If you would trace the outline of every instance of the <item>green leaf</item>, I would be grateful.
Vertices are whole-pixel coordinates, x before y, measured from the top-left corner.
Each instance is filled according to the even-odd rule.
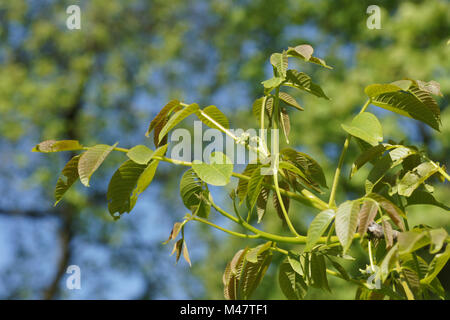
[[[379,274],[380,272],[380,277],[383,282],[386,280],[389,275],[390,271],[392,270],[395,263],[398,258],[398,244],[395,244],[388,252],[385,256],[381,264],[380,265]]]
[[[298,72],[297,70],[288,70],[286,78],[290,82],[285,84],[305,91],[318,97],[321,97],[330,100],[323,91],[320,86],[312,82],[311,78],[306,74],[302,72]]]
[[[413,252],[429,244],[430,240],[428,232],[426,231],[414,229],[414,230],[399,233],[398,238],[398,247],[400,255],[405,255]]]
[[[335,216],[335,212],[331,209],[327,209],[317,214],[311,223],[307,232],[307,238],[306,245],[304,249],[306,251],[310,251],[320,238],[333,220]]]
[[[309,61],[314,51],[313,47],[309,45],[305,44],[301,45],[299,45],[295,47],[290,47],[288,50],[288,54],[301,58],[306,61]]]
[[[300,177],[304,179],[309,182],[310,182],[303,172],[295,165],[289,162],[283,160],[279,162],[279,168],[287,170],[293,173],[298,177]]]
[[[364,201],[360,211],[359,214],[359,219],[358,232],[360,235],[362,241],[362,238],[365,234],[367,230],[368,226],[375,218],[378,211],[378,206],[375,202],[371,201]]]
[[[282,155],[283,159],[292,161],[299,169],[303,170],[308,179],[313,182],[326,188],[327,185],[324,173],[321,167],[318,162],[308,155],[302,152],[299,152],[291,148],[283,148],[280,153]]]
[[[158,139],[160,139],[158,141],[160,144],[163,139],[169,132],[171,130],[178,124],[183,120],[192,114],[196,112],[199,108],[198,104],[194,103],[195,104],[191,104],[184,108],[178,111],[171,117],[169,119],[159,133]]]
[[[212,105],[211,105],[201,110],[202,111],[198,110],[196,114],[203,123],[211,128],[217,129],[220,130],[219,128],[214,122],[218,123],[221,126],[226,129],[229,129],[229,122],[225,114],[220,111],[216,106]]]
[[[342,128],[348,133],[367,142],[373,146],[375,146],[383,140],[383,134],[381,125],[378,120],[376,116],[372,114],[367,112],[363,112],[354,117],[350,125],[342,124]]]
[[[152,181],[155,175],[159,162],[159,160],[153,159],[147,166],[144,170],[139,177],[136,187],[133,192],[132,197],[132,201],[136,202],[137,198],[142,192],[146,190]],[[161,147],[160,147],[152,154],[151,158],[159,156],[163,156],[166,153],[168,145],[167,144]]]
[[[237,292],[238,294],[238,282],[243,266],[245,262],[245,257],[248,251],[248,248],[245,248],[238,251],[234,256],[232,260],[228,263],[226,267],[223,275],[224,293],[224,297],[229,300],[234,300],[238,299]]]
[[[389,154],[386,154],[376,161],[367,178],[365,184],[366,193],[371,193],[374,188],[384,177],[393,164],[392,160]]]
[[[381,144],[377,144],[376,146],[372,146],[368,149],[363,151],[358,157],[353,164],[351,169],[350,178],[365,164],[370,161],[372,161],[375,159],[379,158],[383,153],[387,149],[385,145]]]
[[[335,220],[335,224],[336,234],[339,240],[342,245],[344,254],[346,253],[350,246],[352,242],[356,229],[358,221],[359,205],[358,201],[346,201],[339,206],[337,210]]]
[[[145,169],[147,165],[138,164],[131,160],[127,160],[119,167],[112,177],[108,186],[107,196],[108,202],[108,209],[113,218],[117,219],[125,212],[130,212],[135,204],[135,199],[131,198],[131,194],[135,187],[140,176]],[[118,216],[114,213],[119,213],[119,216]]]
[[[270,90],[278,86],[283,82],[283,78],[279,77],[273,77],[269,79],[262,82],[261,82],[265,88]]]
[[[196,215],[204,218],[208,218],[210,211],[210,204],[208,200],[209,195],[207,190],[203,188],[202,182],[197,175],[192,169],[188,169],[183,175],[180,184],[180,195],[183,201],[184,205]]]
[[[300,45],[293,48],[289,47],[287,51],[288,54],[294,57],[296,57],[308,62],[314,63],[329,69],[333,69],[331,66],[327,65],[325,61],[322,59],[312,56],[313,52],[313,48],[309,45],[303,44],[305,45]]]
[[[286,77],[286,73],[288,66],[288,59],[287,55],[285,51],[282,52],[284,53],[275,53],[271,55],[270,60],[271,64],[276,68],[278,74],[281,78],[285,78]]]
[[[180,102],[177,100],[172,100],[164,106],[157,115],[151,122],[147,131],[145,135],[148,137],[152,130],[159,126],[160,126],[160,124],[167,121],[167,116],[173,111],[180,107]],[[155,132],[155,136],[157,137],[159,136],[159,132]]]
[[[368,91],[372,99],[371,103],[376,106],[383,108],[401,115],[415,119],[424,123],[436,130],[439,131],[439,110],[437,109],[433,99],[424,91],[418,91],[419,89],[412,87],[407,91],[395,85],[371,85],[370,89],[366,88],[366,94]],[[394,90],[396,86],[399,90]]]
[[[444,209],[445,210],[450,211],[450,207],[449,207],[444,204],[439,202],[435,199],[433,195],[426,191],[417,189],[406,199],[407,201],[406,207],[407,206],[416,205],[427,204],[436,206]]]
[[[420,281],[421,283],[426,284],[430,284],[434,278],[438,275],[441,270],[443,269],[450,257],[450,246],[446,246],[446,248],[444,252],[439,254],[436,254],[432,261],[430,262],[427,274],[426,274],[425,278]]]
[[[304,110],[292,96],[287,93],[283,92],[279,92],[279,99],[288,105],[297,109],[297,110],[304,111]]]
[[[302,276],[295,271],[287,260],[286,260],[280,265],[279,270],[278,279],[281,290],[288,300],[303,300],[307,292],[308,288]]]
[[[56,199],[54,206],[56,206],[62,198],[66,192],[73,184],[79,177],[78,172],[78,165],[79,159],[81,155],[77,155],[67,162],[60,175],[57,182],[54,194]]]
[[[325,258],[322,254],[311,253],[311,266],[312,286],[313,286],[317,288],[324,289],[330,291],[328,284],[328,282],[326,272],[326,265]]]
[[[403,88],[395,84],[373,84],[368,86],[367,86],[364,91],[369,98],[374,98],[382,94],[401,91],[402,89]],[[412,82],[408,80],[405,83],[407,87],[402,90],[406,90],[407,90],[411,84]]]
[[[262,186],[258,197],[256,203],[256,207],[258,219],[258,221],[256,222],[260,223],[266,211],[267,204],[270,193],[270,189],[264,186]]]
[[[78,171],[80,180],[85,186],[89,187],[89,181],[92,175],[98,168],[103,162],[110,153],[117,145],[117,143],[112,146],[101,144],[91,147],[85,152],[81,156],[79,160],[78,167]]]
[[[237,191],[236,191],[238,198],[239,196],[240,202],[238,203],[242,204],[246,197],[248,192],[248,186],[249,180],[240,178],[238,184]],[[247,166],[242,173],[242,175],[249,177],[251,177],[255,169],[259,169],[261,167],[257,164],[252,163],[247,165]]]
[[[153,154],[153,151],[147,147],[143,145],[137,145],[129,150],[127,153],[128,158],[139,164],[147,164],[150,160]]]
[[[54,140],[46,140],[36,145],[32,150],[32,152],[38,152],[47,153],[65,151],[82,150],[83,146],[76,140],[62,140],[58,141]]]
[[[429,230],[430,242],[430,253],[433,254],[439,252],[442,248],[448,237],[448,234],[446,230],[442,228],[437,229]]]
[[[194,160],[192,164],[192,169],[196,172],[200,179],[209,184],[219,186],[223,186],[229,183],[231,176],[233,172],[233,165],[230,159],[224,154],[220,152],[213,152],[210,156],[210,163],[204,163],[198,160]]]
[[[256,204],[262,189],[262,184],[264,180],[264,176],[260,174],[260,168],[259,166],[253,170],[249,181],[248,180],[247,195],[249,210],[251,211]]]
[[[261,282],[271,262],[272,258],[272,253],[269,249],[271,245],[271,241],[267,243],[259,246],[248,251],[246,255],[246,261],[238,278],[239,282],[238,288],[239,292],[239,299],[247,300],[251,298],[252,294]],[[253,255],[253,258],[248,259],[249,255]]]
[[[407,172],[402,178],[398,184],[398,194],[408,197],[423,183],[430,177],[434,174],[438,172],[439,167],[430,162],[422,163],[411,171]]]

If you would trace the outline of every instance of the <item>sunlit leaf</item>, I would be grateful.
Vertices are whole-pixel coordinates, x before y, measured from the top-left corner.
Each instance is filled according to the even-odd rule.
[[[348,133],[365,141],[374,146],[383,140],[383,134],[381,125],[375,115],[367,112],[363,112],[354,117],[350,125],[342,124],[342,128]]]
[[[199,108],[198,104],[194,103],[195,104],[191,104],[184,108],[178,111],[171,117],[169,119],[159,133],[158,138],[158,140],[160,144],[163,139],[169,132],[171,130],[178,124],[183,120],[192,114],[196,112]]]
[[[153,154],[153,151],[147,147],[143,145],[138,145],[128,150],[127,155],[130,159],[139,164],[147,164],[150,160]]]
[[[83,146],[76,140],[62,140],[58,141],[54,140],[46,140],[36,145],[32,150],[32,152],[40,152],[45,153],[56,152],[65,151],[82,150]]]
[[[196,113],[199,118],[203,123],[211,128],[217,129],[220,130],[219,126],[218,126],[214,123],[218,123],[222,128],[229,129],[229,123],[228,119],[224,113],[219,110],[216,106],[212,105],[210,105],[202,110],[198,110]]]
[[[307,234],[307,240],[306,245],[304,250],[307,251],[311,250],[323,234],[333,220],[335,215],[335,211],[331,209],[327,209],[317,214],[311,223],[308,229]]]
[[[229,158],[224,154],[220,152],[213,152],[210,156],[210,162],[206,163],[196,160],[192,164],[192,169],[196,172],[200,179],[209,184],[219,186],[223,186],[229,183],[231,176],[233,172],[233,164]]]
[[[299,72],[295,70],[288,70],[287,73],[286,78],[289,82],[289,85],[305,91],[314,95],[318,97],[323,97],[321,98],[329,99],[323,91],[320,86],[312,82],[311,78],[306,74],[302,72]]]
[[[358,201],[346,201],[339,206],[337,210],[335,220],[335,224],[336,234],[343,248],[343,252],[346,253],[350,246],[352,242],[354,235],[356,231],[358,221],[359,205]]]
[[[434,174],[438,172],[439,167],[430,162],[424,162],[412,170],[408,172],[403,176],[398,185],[398,194],[408,197],[423,183],[430,177]]]
[[[89,187],[89,181],[92,175],[98,168],[103,162],[110,153],[117,145],[117,143],[112,146],[101,144],[91,147],[85,152],[81,156],[78,163],[78,171],[80,180],[85,186]]]
[[[54,193],[55,197],[55,202],[54,206],[56,206],[62,198],[66,192],[73,184],[79,177],[78,170],[78,164],[80,156],[81,155],[77,155],[67,162],[60,175],[58,179]]]

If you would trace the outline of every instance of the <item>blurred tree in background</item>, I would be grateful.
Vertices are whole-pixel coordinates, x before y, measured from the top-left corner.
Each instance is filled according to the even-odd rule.
[[[0,298],[223,298],[221,278],[226,263],[245,242],[201,227],[189,228],[186,236],[192,252],[193,267],[191,271],[183,264],[173,267],[173,259],[168,257],[170,249],[160,244],[167,237],[173,221],[182,217],[185,213],[177,192],[180,170],[165,170],[131,214],[114,223],[106,210],[106,182],[119,162],[120,155],[112,156],[96,174],[98,178],[88,194],[79,183],[67,196],[66,201],[53,208],[53,190],[58,173],[68,159],[60,155],[43,158],[29,152],[33,144],[46,139],[77,139],[88,145],[120,141],[120,145],[150,144],[143,135],[149,122],[167,100],[175,98],[204,105],[214,104],[230,116],[232,127],[248,128],[252,102],[262,94],[261,83],[271,70],[268,61],[270,53],[307,42],[335,69],[330,71],[302,65],[323,87],[331,101],[297,97],[306,110],[292,117],[291,139],[299,144],[293,148],[306,151],[320,162],[330,182],[345,135],[339,124],[348,121],[365,100],[363,89],[368,84],[394,81],[405,77],[440,82],[444,97],[441,101],[442,133],[433,132],[424,126],[404,121],[397,116],[377,110],[370,110],[382,119],[386,137],[418,143],[435,159],[449,167],[450,143],[450,112],[447,106],[450,89],[450,46],[446,45],[450,32],[450,5],[445,0],[413,1],[270,1],[266,0],[240,1],[131,1],[107,0],[77,1],[81,8],[81,30],[68,30],[65,24],[70,1],[17,1],[0,1],[0,163],[0,186],[3,196],[0,201]],[[417,224],[423,223],[425,213],[429,224],[450,226],[450,217],[445,210],[433,207],[417,206],[407,211]],[[79,293],[65,290],[65,270],[70,263],[81,266],[83,288]],[[270,268],[255,298],[282,298],[274,274],[276,268]],[[340,289],[329,293],[311,291],[307,298],[353,298],[353,286],[341,281]],[[304,234],[315,212],[296,205],[291,208],[291,215]],[[337,200],[344,199],[344,193],[357,196],[363,191],[356,188],[367,173],[362,170],[352,180],[340,179],[344,187]],[[381,30],[368,30],[366,8],[373,3],[381,7]],[[270,211],[264,223],[271,229],[284,228]],[[435,190],[437,199],[445,200],[450,191],[448,185]],[[450,290],[450,274],[444,271],[441,280],[446,290]],[[350,264],[354,275],[365,265]],[[355,158],[357,149],[352,147],[346,158]],[[356,247],[350,254],[361,255]]]

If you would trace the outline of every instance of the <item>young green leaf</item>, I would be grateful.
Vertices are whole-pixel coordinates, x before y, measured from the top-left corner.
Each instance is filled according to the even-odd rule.
[[[216,106],[212,105],[211,105],[201,110],[197,110],[196,113],[199,118],[203,123],[211,128],[218,129],[220,130],[219,126],[216,125],[218,124],[225,129],[229,129],[229,123],[228,119],[225,114],[220,111]]]
[[[312,254],[311,252],[311,266],[312,286],[314,287],[327,290],[330,291],[330,289],[328,283],[326,272],[326,266],[325,257],[321,254],[317,254],[313,252]]]
[[[150,160],[153,154],[153,151],[147,147],[143,145],[138,145],[128,150],[127,155],[130,159],[139,164],[147,164]]]
[[[233,165],[230,159],[224,154],[220,152],[213,152],[210,156],[210,163],[204,163],[200,161],[196,160],[192,163],[192,169],[196,172],[200,179],[209,184],[219,186],[223,186],[229,183],[231,176],[233,172]]]
[[[82,150],[83,146],[76,140],[62,140],[58,141],[54,140],[46,140],[36,145],[32,150],[32,152],[36,152],[49,153],[54,152],[67,151]]]
[[[246,197],[248,192],[248,184],[249,180],[247,179],[240,178],[238,184],[237,190],[236,191],[237,195],[239,198],[239,204],[242,204]],[[251,177],[253,173],[254,170],[257,169],[259,170],[260,166],[257,164],[249,163],[242,173],[242,175],[249,177]]]
[[[323,91],[320,86],[312,82],[311,78],[306,74],[302,72],[298,72],[297,70],[288,70],[287,73],[286,78],[288,81],[287,85],[303,90],[318,97],[321,97],[330,100]]]
[[[325,61],[322,59],[312,56],[313,52],[313,48],[309,45],[303,44],[305,45],[300,45],[293,48],[289,47],[287,51],[288,55],[299,58],[305,61],[320,65],[321,66],[329,69],[333,69],[331,66],[327,65]]]
[[[354,117],[350,125],[342,124],[342,128],[348,133],[367,142],[373,146],[375,146],[383,140],[383,134],[381,125],[376,116],[368,112],[363,112]]]
[[[267,243],[259,246],[248,251],[246,255],[246,262],[243,266],[242,270],[240,274],[238,286],[239,296],[240,299],[246,300],[250,299],[253,293],[260,283],[266,272],[271,262],[272,258],[272,253],[270,249],[271,242]],[[248,259],[249,254],[253,256],[253,258]]]
[[[167,121],[167,117],[171,112],[176,110],[179,108],[181,108],[180,103],[178,100],[172,100],[164,106],[157,115],[151,122],[147,131],[145,135],[148,137],[152,130],[159,126],[162,122]],[[157,137],[159,136],[159,132],[154,132]]]
[[[287,55],[285,51],[282,52],[284,53],[275,53],[271,55],[270,60],[271,64],[276,68],[278,74],[281,78],[285,78],[286,77],[286,73],[288,66],[288,59]]]
[[[269,79],[262,82],[261,82],[266,89],[271,90],[276,87],[280,85],[283,81],[283,78],[279,77],[273,77]]]
[[[426,284],[430,284],[431,282],[439,273],[444,267],[447,263],[447,262],[450,258],[450,246],[446,246],[446,248],[444,252],[439,254],[436,254],[432,261],[430,263],[427,274],[426,274],[425,278],[420,281],[421,283]]]
[[[256,202],[256,208],[258,219],[257,223],[260,223],[266,211],[267,204],[270,193],[270,189],[262,185],[261,190]]]
[[[323,187],[327,187],[326,179],[323,170],[317,161],[308,155],[302,152],[299,152],[291,148],[283,148],[280,153],[284,160],[288,160],[294,163],[297,167],[303,171],[308,179],[307,180]]]
[[[307,292],[308,288],[302,276],[295,271],[287,260],[286,260],[280,265],[279,270],[278,279],[281,290],[288,300],[303,300]]]
[[[288,105],[297,109],[297,110],[304,111],[304,110],[292,96],[287,93],[283,92],[279,92],[279,99]]]
[[[307,240],[306,245],[304,249],[306,251],[310,251],[314,246],[333,220],[335,216],[335,212],[331,208],[323,211],[316,215],[316,216],[311,223],[307,232]]]
[[[81,156],[78,163],[78,171],[81,182],[87,187],[89,187],[89,181],[92,175],[98,168],[103,162],[110,153],[117,145],[117,143],[112,146],[101,144],[91,147],[85,152]]]
[[[62,198],[66,192],[73,184],[79,177],[78,170],[78,165],[79,159],[81,155],[77,155],[67,162],[60,175],[57,182],[54,194],[55,196],[55,201],[54,206],[56,206]]]
[[[424,123],[436,130],[439,131],[439,116],[434,103],[430,103],[429,99],[432,98],[424,95],[420,95],[417,91],[417,89],[409,89],[408,91],[400,90],[395,91],[395,87],[389,86],[390,90],[385,89],[385,92],[374,96],[373,95],[384,90],[378,89],[373,89],[367,90],[372,97],[371,103],[376,106],[383,108],[398,114],[415,119]]]
[[[398,194],[408,197],[423,183],[430,177],[434,174],[438,172],[439,167],[430,162],[424,162],[412,170],[408,172],[403,176],[398,185]]]
[[[358,221],[359,205],[358,201],[346,201],[339,206],[337,210],[335,220],[335,224],[336,234],[343,248],[344,255],[346,253],[350,246],[352,242],[354,235],[356,231]]]
[[[160,144],[163,139],[169,132],[171,130],[178,124],[183,120],[192,114],[196,112],[199,108],[198,104],[194,103],[178,111],[171,117],[169,119],[159,133],[158,137],[158,141]]]
[[[135,199],[131,199],[131,194],[137,183],[140,176],[145,169],[147,165],[138,164],[131,160],[127,160],[119,167],[112,177],[108,186],[107,196],[108,202],[108,209],[113,218],[117,219],[125,212],[130,212],[135,204]],[[117,212],[119,216],[116,215]]]

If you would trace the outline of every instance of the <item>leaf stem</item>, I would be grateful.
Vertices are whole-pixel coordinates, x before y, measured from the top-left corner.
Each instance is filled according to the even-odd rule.
[[[210,194],[209,200],[213,208],[226,217],[250,231],[264,239],[269,240],[276,242],[288,243],[293,244],[306,244],[306,240],[307,240],[306,236],[300,235],[296,237],[291,237],[281,236],[265,232],[258,229],[249,224],[243,220],[239,220],[215,204]],[[317,243],[326,243],[328,237],[321,237]],[[337,236],[332,236],[330,240],[334,243],[339,243]],[[359,234],[355,234],[355,238],[359,238]]]
[[[244,238],[252,239],[261,237],[258,234],[254,235],[249,235],[237,232],[235,232],[219,226],[205,219],[198,217],[193,217],[191,220],[197,221],[208,225],[224,232],[237,237]]]

